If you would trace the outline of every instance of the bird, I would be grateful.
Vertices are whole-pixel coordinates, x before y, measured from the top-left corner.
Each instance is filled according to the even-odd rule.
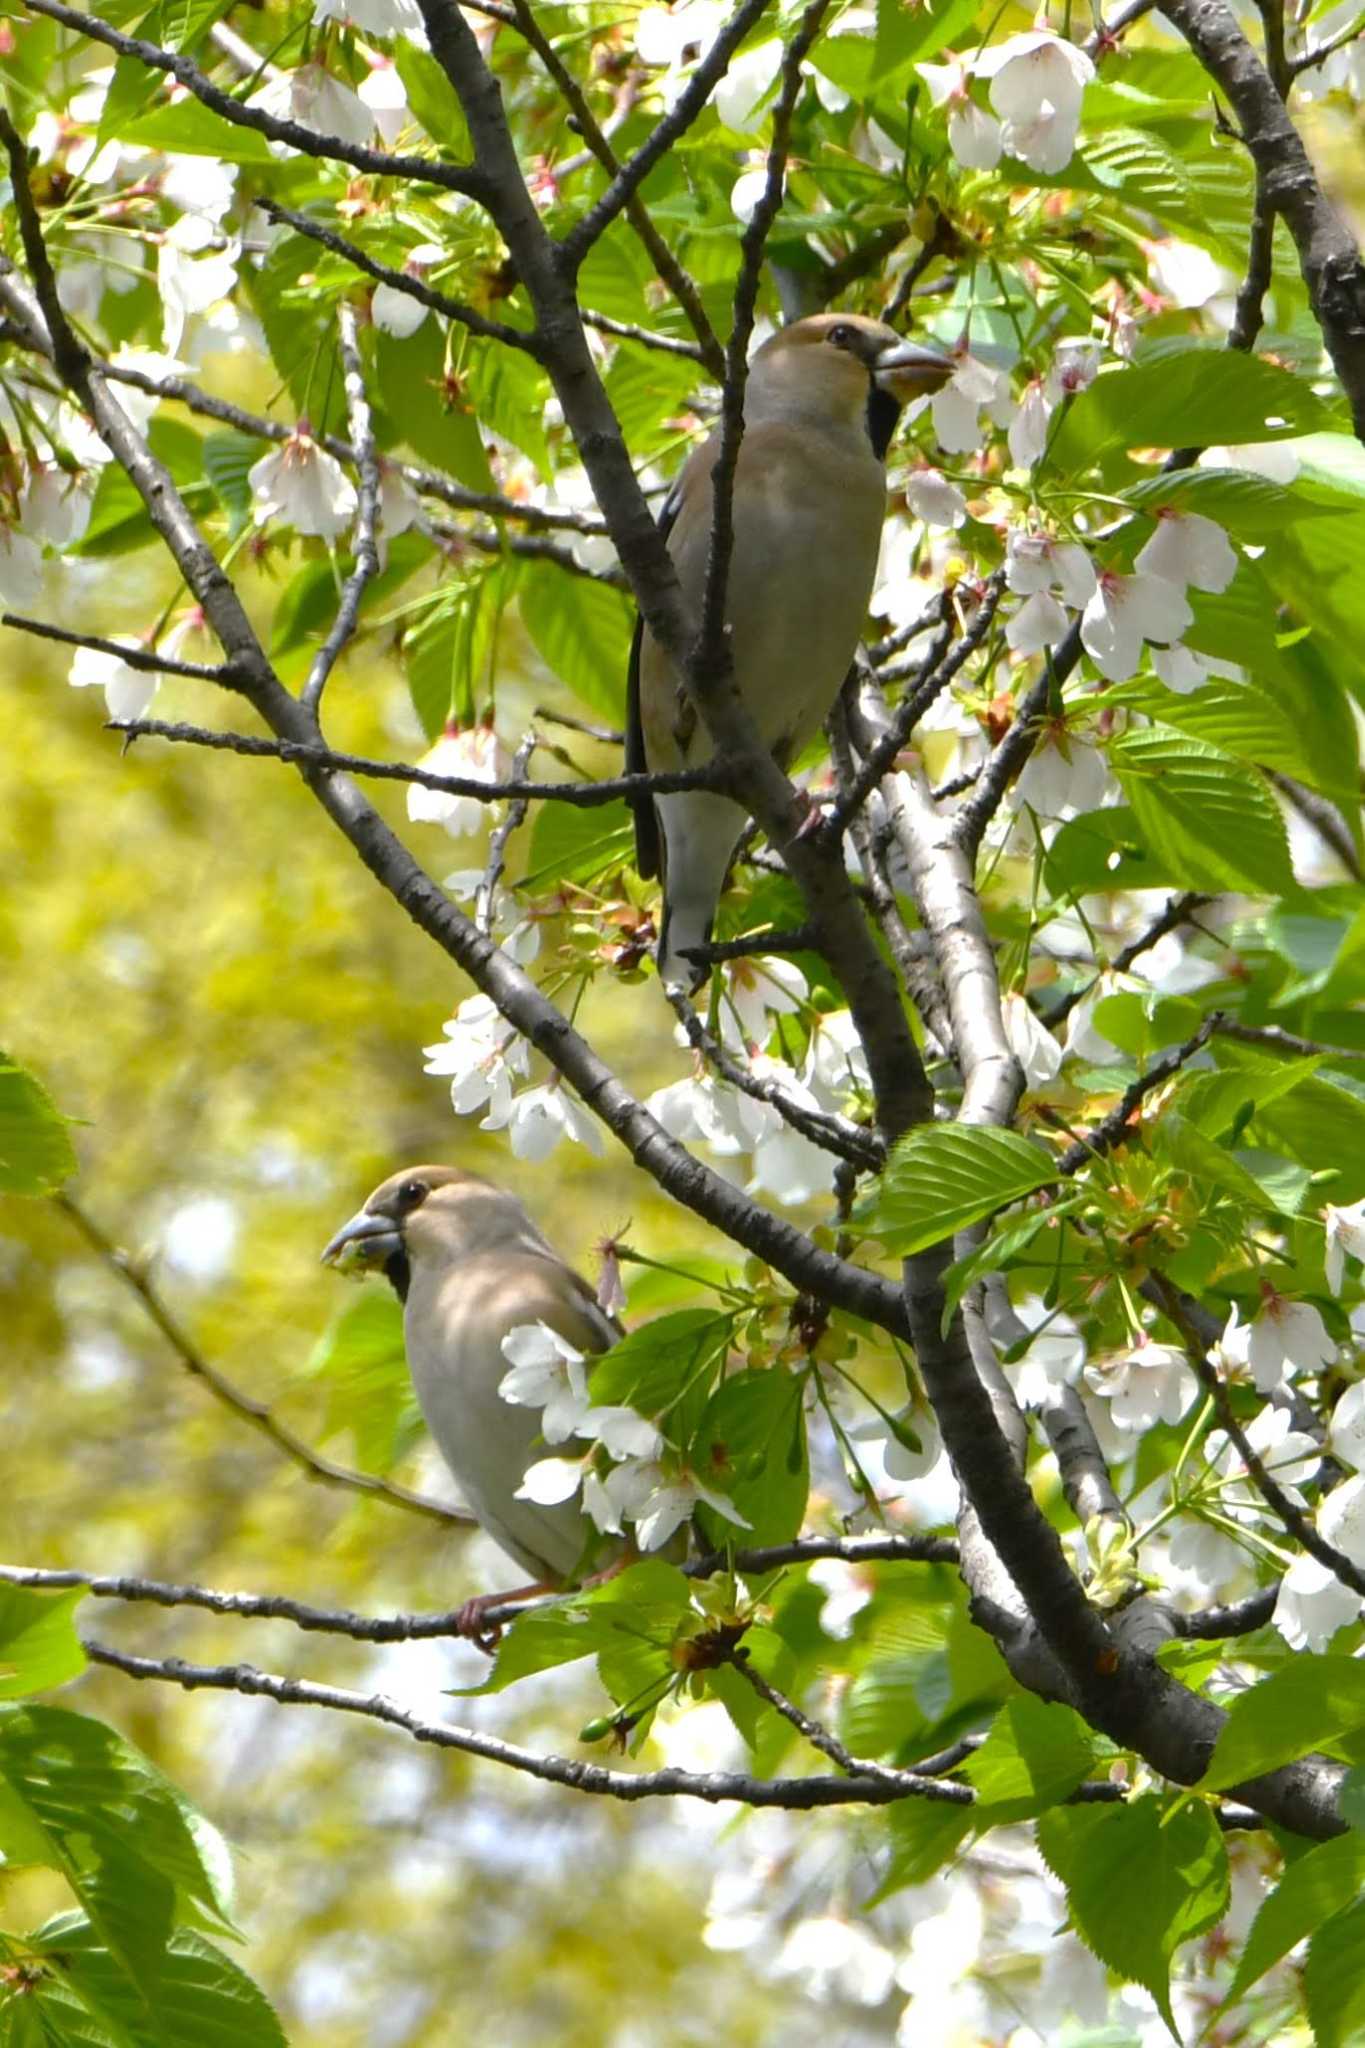
[[[385,1273],[403,1304],[405,1348],[416,1394],[426,1425],[476,1521],[533,1580],[509,1593],[482,1595],[465,1602],[454,1619],[455,1630],[489,1647],[497,1635],[484,1618],[489,1608],[558,1589],[580,1577],[597,1538],[591,1522],[574,1499],[549,1506],[517,1497],[528,1467],[546,1455],[536,1407],[512,1404],[498,1389],[511,1367],[502,1341],[515,1327],[543,1322],[584,1355],[603,1353],[619,1339],[621,1327],[597,1305],[592,1289],[557,1253],[513,1194],[474,1174],[450,1166],[431,1164],[406,1167],[383,1181],[323,1249],[322,1263]]]
[[[820,314],[784,326],[759,348],[750,365],[733,491],[733,542],[725,604],[737,690],[781,767],[788,767],[816,733],[834,703],[856,652],[874,581],[885,509],[885,457],[901,408],[910,398],[941,389],[958,367],[949,356],[908,341],[882,322],[849,314]],[[663,903],[656,957],[660,981],[695,994],[710,971],[704,956],[725,879],[747,816],[741,805],[713,790],[633,796],[637,870],[645,880],[662,875]],[[633,638],[627,680],[626,771],[660,773],[701,766],[713,756],[710,737],[674,666],[640,619]],[[699,617],[711,542],[713,493],[710,486],[721,443],[717,431],[685,462],[658,519],[694,621]]]

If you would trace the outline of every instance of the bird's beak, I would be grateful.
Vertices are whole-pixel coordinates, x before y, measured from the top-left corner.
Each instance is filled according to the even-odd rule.
[[[877,385],[890,389],[897,396],[912,396],[940,390],[955,373],[958,366],[955,360],[935,350],[910,342],[903,342],[884,350],[877,358],[874,374]]]
[[[382,1266],[392,1256],[403,1251],[404,1245],[400,1227],[393,1218],[363,1209],[350,1219],[334,1236],[321,1254],[321,1262],[330,1265],[344,1264],[365,1268]]]

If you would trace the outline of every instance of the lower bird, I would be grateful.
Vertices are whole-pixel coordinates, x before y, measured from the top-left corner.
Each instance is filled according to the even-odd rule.
[[[383,1271],[403,1302],[405,1346],[415,1389],[428,1428],[476,1520],[534,1581],[528,1586],[467,1601],[455,1621],[456,1632],[486,1639],[488,1608],[560,1588],[582,1571],[594,1543],[594,1527],[574,1500],[546,1506],[517,1496],[528,1467],[545,1455],[537,1409],[510,1403],[498,1390],[510,1367],[502,1342],[516,1327],[543,1322],[582,1354],[599,1354],[616,1342],[621,1330],[598,1306],[590,1286],[559,1257],[515,1196],[470,1173],[440,1165],[419,1165],[393,1174],[327,1244],[322,1260]]]
[[[863,316],[822,314],[783,327],[753,356],[745,396],[745,425],[733,486],[733,542],[725,609],[737,688],[767,745],[784,768],[797,758],[828,715],[855,655],[875,577],[886,498],[884,460],[900,410],[910,398],[940,389],[956,371],[955,361]],[[637,867],[646,879],[662,872],[664,901],[657,955],[660,980],[695,991],[707,975],[705,949],[746,813],[726,795],[700,790],[634,800]],[[704,765],[714,748],[677,670],[640,622],[629,660],[626,771],[665,772]],[[689,457],[665,503],[659,520],[695,622],[705,588],[712,527],[712,475],[720,449],[718,432]]]

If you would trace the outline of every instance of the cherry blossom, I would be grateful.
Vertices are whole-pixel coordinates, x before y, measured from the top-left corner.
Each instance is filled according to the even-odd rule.
[[[1310,1304],[1292,1301],[1268,1288],[1263,1288],[1262,1313],[1250,1325],[1242,1325],[1235,1303],[1211,1359],[1215,1364],[1248,1370],[1260,1392],[1270,1394],[1298,1372],[1314,1373],[1336,1360],[1338,1348],[1327,1332],[1320,1313]]]
[[[1237,572],[1238,558],[1224,529],[1205,516],[1164,507],[1156,514],[1157,528],[1135,558],[1135,569],[1182,586],[1191,585],[1217,594],[1225,590]]]
[[[235,291],[240,244],[232,240],[224,247],[212,247],[220,238],[212,221],[201,214],[183,213],[165,233],[158,248],[157,279],[163,310],[163,346],[172,355],[179,349],[188,321]]]
[[[834,1012],[818,1014],[811,1019],[810,1034],[802,1080],[826,1109],[838,1109],[850,1092],[868,1092],[871,1086],[867,1058],[850,1011],[844,1009]]]
[[[1030,1089],[1039,1088],[1057,1076],[1062,1062],[1062,1048],[1042,1023],[1024,996],[1011,992],[1002,998],[1001,1008],[1006,1038],[1023,1071],[1026,1086]]]
[[[1332,1456],[1358,1471],[1365,1470],[1365,1381],[1358,1381],[1346,1389],[1334,1407],[1330,1421],[1327,1444]]]
[[[400,34],[425,45],[426,38],[418,0],[314,0],[312,20],[315,26],[330,21],[346,22],[368,35],[383,37]]]
[[[1166,579],[1146,573],[1122,574],[1107,569],[1100,574],[1098,587],[1082,614],[1081,636],[1084,647],[1101,673],[1111,681],[1125,681],[1137,671],[1145,639],[1166,643],[1176,642],[1193,622],[1193,613],[1182,590]]]
[[[1008,441],[1012,462],[1019,468],[1029,468],[1040,459],[1047,447],[1050,419],[1053,407],[1041,378],[1033,378],[1026,387],[1018,409],[1008,428]]]
[[[281,445],[252,466],[248,475],[259,520],[280,517],[300,533],[332,539],[348,527],[356,511],[356,492],[337,461],[319,446],[302,423]]]
[[[99,687],[103,689],[109,718],[124,720],[141,718],[150,705],[157,690],[157,677],[152,673],[136,669],[107,651],[81,646],[75,651],[67,680],[72,687]],[[140,643],[125,637],[123,644],[133,647]]]
[[[957,453],[973,452],[982,446],[984,437],[978,418],[983,407],[996,425],[1007,425],[1014,411],[1008,374],[959,348],[957,368],[948,383],[931,398],[930,407],[936,440],[945,451]]]
[[[47,463],[37,463],[29,472],[19,502],[19,523],[22,531],[32,539],[60,549],[79,541],[87,529],[94,497],[94,480],[86,473]]]
[[[1360,1597],[1338,1579],[1331,1567],[1304,1553],[1293,1560],[1281,1581],[1272,1618],[1274,1626],[1292,1650],[1317,1653],[1326,1649],[1337,1630],[1356,1619],[1361,1607]]]
[[[742,173],[736,181],[731,191],[730,200],[731,209],[736,219],[747,225],[752,218],[765,192],[767,183],[767,171],[765,162],[753,166]]]
[[[1097,590],[1097,575],[1086,549],[1078,543],[1059,541],[1047,533],[1012,528],[1006,540],[1005,584],[1014,594],[1029,595],[1041,592],[1055,593],[1064,603],[1075,610],[1084,607]]]
[[[1152,669],[1169,690],[1176,695],[1189,695],[1202,688],[1216,669],[1216,663],[1181,644],[1168,647],[1151,647],[1148,651]]]
[[[1173,1424],[1179,1421],[1195,1396],[1198,1382],[1182,1350],[1177,1346],[1142,1337],[1124,1356],[1106,1368],[1090,1367],[1086,1379],[1098,1394],[1109,1401],[1113,1421],[1121,1431],[1144,1431],[1159,1421]]]
[[[713,101],[719,120],[725,128],[742,133],[758,128],[764,116],[764,102],[780,71],[783,53],[782,43],[776,37],[743,49],[733,60],[716,89]]]
[[[428,773],[486,783],[506,781],[511,765],[491,723],[483,722],[471,727],[450,724],[416,765]],[[408,785],[407,812],[410,821],[439,824],[456,839],[481,831],[492,807],[486,800],[437,790],[416,783]]]
[[[779,956],[761,957],[755,956],[731,962],[725,993],[725,1001],[746,1040],[763,1041],[771,1032],[770,1015],[795,1014],[809,1000],[809,987],[805,976],[795,964]]]
[[[390,59],[371,53],[365,53],[371,68],[369,74],[357,87],[357,96],[369,110],[385,144],[392,148],[413,119],[403,81],[396,64]]]
[[[1037,1406],[1047,1400],[1055,1386],[1074,1386],[1080,1379],[1086,1360],[1086,1345],[1074,1320],[1064,1312],[1050,1312],[1038,1296],[1028,1296],[1015,1305],[1015,1315],[1033,1334],[1021,1359],[1011,1369],[1018,1398],[1024,1406]]]
[[[1108,785],[1108,769],[1102,754],[1067,725],[1065,720],[1052,720],[1044,728],[1015,785],[1010,802],[1015,806],[1030,809],[1044,819],[1060,819],[1099,808]]]
[[[1325,1224],[1325,1265],[1328,1284],[1334,1295],[1340,1295],[1344,1273],[1344,1261],[1347,1254],[1358,1260],[1365,1260],[1365,1199],[1348,1206],[1325,1205],[1323,1212]]]
[[[971,96],[969,68],[961,58],[953,57],[943,65],[924,63],[915,67],[927,87],[933,106],[948,108],[948,142],[954,157],[965,168],[989,171],[996,167],[1003,152],[1003,141],[999,122],[975,103]]]
[[[1013,652],[1022,656],[1034,655],[1055,644],[1064,636],[1069,624],[1067,615],[1057,600],[1048,591],[1039,591],[1028,597],[1008,621],[1005,631],[1006,642]]]
[[[305,63],[290,71],[280,71],[246,101],[249,107],[258,108],[281,119],[288,118],[323,135],[334,135],[358,148],[371,145],[375,134],[374,114],[353,90],[316,63]],[[297,153],[288,144],[271,144],[273,152],[291,157]]]
[[[511,1368],[498,1383],[498,1393],[507,1403],[542,1408],[541,1433],[547,1444],[559,1444],[575,1433],[590,1408],[584,1355],[544,1321],[513,1326],[502,1339],[501,1349]]]
[[[429,310],[420,300],[388,283],[379,283],[371,297],[371,317],[376,327],[398,338],[406,338],[418,330],[426,318]],[[438,244],[424,242],[417,245],[410,251],[403,265],[404,273],[416,279],[423,278],[427,269],[440,260],[445,252]]]
[[[41,549],[35,541],[0,519],[0,602],[19,611],[27,611],[38,597],[42,587],[43,573]]]
[[[686,83],[688,73],[710,46],[727,18],[727,9],[716,0],[681,0],[681,4],[666,7],[654,6],[643,8],[635,23],[635,49],[642,64],[664,71],[657,83],[666,110],[671,109]]]
[[[557,1077],[515,1096],[505,1113],[491,1108],[479,1127],[485,1129],[506,1128],[513,1156],[537,1163],[549,1158],[565,1137],[599,1157],[605,1149],[601,1131],[588,1112],[566,1093]]]
[[[513,1079],[525,1077],[529,1070],[529,1048],[513,1027],[505,1022],[490,997],[480,994],[465,999],[443,1027],[444,1041],[424,1048],[426,1074],[451,1077],[451,1104],[457,1114],[471,1114],[487,1104],[498,1128],[506,1121],[511,1109]]]
[[[1103,353],[1102,344],[1092,337],[1060,337],[1054,345],[1053,362],[1046,381],[1047,394],[1056,403],[1088,387],[1098,373]]]
[[[1010,36],[1004,43],[979,53],[973,63],[976,75],[990,79],[989,102],[1004,122],[1002,137],[1004,149],[1040,172],[1052,175],[1064,169],[1074,152],[1085,86],[1095,75],[1090,58],[1071,42],[1037,29]]]
[[[956,485],[945,479],[939,469],[925,468],[911,473],[902,485],[909,508],[916,518],[928,525],[955,529],[965,521],[967,510],[966,499]]]

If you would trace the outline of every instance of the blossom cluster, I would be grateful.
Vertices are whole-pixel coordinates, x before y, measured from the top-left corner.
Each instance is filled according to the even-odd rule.
[[[576,1438],[587,1439],[591,1447],[579,1457],[552,1454],[530,1465],[516,1496],[546,1507],[561,1504],[581,1491],[584,1510],[600,1533],[621,1536],[628,1521],[635,1543],[644,1552],[661,1548],[702,1503],[740,1529],[750,1526],[726,1496],[703,1483],[672,1450],[656,1423],[625,1405],[592,1405],[588,1387],[588,1363],[584,1355],[546,1322],[514,1326],[503,1339],[502,1349],[510,1368],[499,1383],[499,1393],[508,1403],[541,1409],[541,1436],[548,1447]]]

